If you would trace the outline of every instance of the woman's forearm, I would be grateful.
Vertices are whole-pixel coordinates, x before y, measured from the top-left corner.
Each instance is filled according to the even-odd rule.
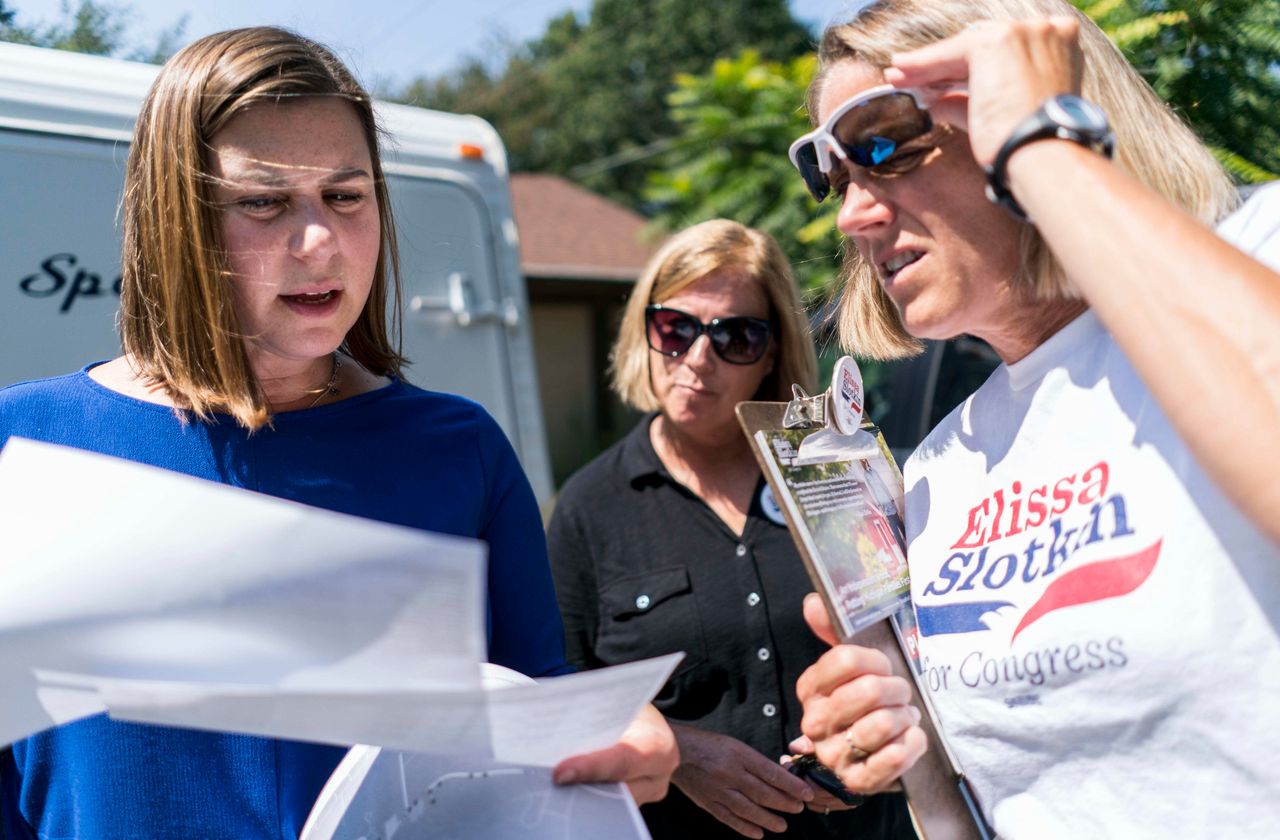
[[[1124,351],[1202,467],[1247,516],[1274,540],[1280,541],[1280,483],[1274,475],[1280,464],[1280,276],[1235,248],[1101,157],[1070,142],[1042,142],[1028,145],[1013,156],[1009,171],[1012,189],[1076,285]]]

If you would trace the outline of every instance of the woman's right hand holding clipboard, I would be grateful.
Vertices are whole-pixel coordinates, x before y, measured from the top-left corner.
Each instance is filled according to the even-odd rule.
[[[877,649],[838,643],[820,596],[811,593],[804,601],[804,617],[817,636],[833,646],[800,676],[796,690],[805,710],[800,728],[805,735],[790,746],[796,753],[814,753],[822,764],[835,771],[850,791],[869,794],[896,788],[899,778],[915,765],[926,749],[927,737],[920,727],[921,711],[908,703],[912,695],[909,680],[892,674],[889,659]]]

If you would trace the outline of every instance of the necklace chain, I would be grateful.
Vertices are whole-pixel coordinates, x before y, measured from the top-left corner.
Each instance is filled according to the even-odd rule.
[[[339,392],[336,386],[339,371],[342,364],[339,353],[335,350],[331,355],[332,361],[332,365],[330,375],[326,384],[313,401],[307,408],[315,408],[325,397],[335,395]]]

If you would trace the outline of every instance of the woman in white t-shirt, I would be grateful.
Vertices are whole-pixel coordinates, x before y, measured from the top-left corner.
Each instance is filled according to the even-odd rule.
[[[1234,189],[1205,147],[1160,101],[1094,24],[1061,0],[878,0],[824,33],[808,108],[817,128],[793,144],[791,158],[817,200],[836,194],[839,229],[852,240],[840,323],[845,347],[883,359],[909,355],[921,339],[973,334],[989,342],[1005,363],[930,434],[906,465],[906,528],[925,682],[944,733],[995,831],[1004,838],[1218,836],[1227,831],[1261,836],[1279,823],[1280,745],[1280,481],[1280,276],[1265,264],[1280,265],[1280,187],[1262,187],[1241,210]],[[906,688],[875,651],[840,644],[799,680],[807,744],[857,792],[890,788],[926,749]],[[819,636],[834,638],[813,595],[805,610]]]

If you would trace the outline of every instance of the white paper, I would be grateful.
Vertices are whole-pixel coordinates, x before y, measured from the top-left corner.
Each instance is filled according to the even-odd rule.
[[[7,686],[0,710],[0,745],[92,712],[93,703],[63,687],[37,684],[36,670],[71,672],[101,678],[249,684],[271,688],[323,687],[422,691],[423,686],[478,688],[477,664],[484,656],[485,547],[479,542],[368,521],[100,455],[13,438],[0,453],[0,680]]]
[[[462,753],[515,764],[549,767],[570,756],[593,751],[615,743],[643,706],[654,697],[683,656],[674,655],[497,689],[491,675],[486,687],[406,691],[323,691],[129,681],[89,680],[71,675],[42,675],[49,686],[93,686],[113,718],[154,724],[239,732],[341,745],[366,744],[422,753]],[[496,673],[491,664],[485,673]]]
[[[555,785],[548,769],[459,756],[431,756],[360,745],[352,747],[322,790],[301,833],[300,840],[357,840],[374,837],[402,840],[436,838],[551,840],[649,840],[650,835],[633,800],[623,784],[576,785],[564,787]],[[499,666],[484,665],[483,686],[494,693],[533,683],[529,678]],[[543,683],[562,682],[568,678],[556,678]]]
[[[7,690],[0,712],[0,743],[105,710],[115,719],[366,747],[352,757],[325,811],[348,828],[363,820],[361,831],[322,835],[359,838],[371,827],[365,810],[342,816],[346,803],[377,800],[381,837],[648,837],[635,805],[621,785],[554,786],[549,769],[564,758],[612,745],[672,673],[682,654],[537,682],[484,664],[484,551],[481,544],[348,517],[103,456],[13,439],[0,454],[0,678]]]
[[[649,840],[650,836],[633,800],[621,784],[556,786],[549,769],[514,765],[470,757],[422,755],[363,746],[352,748],[321,795],[299,840],[364,840],[375,837],[390,840],[616,840]]]
[[[601,749],[615,743],[640,711],[659,691],[683,658],[683,653],[670,655],[564,676],[538,680],[536,686],[522,686],[488,694],[488,707],[492,723],[494,758],[513,763],[552,766],[567,756]]]

